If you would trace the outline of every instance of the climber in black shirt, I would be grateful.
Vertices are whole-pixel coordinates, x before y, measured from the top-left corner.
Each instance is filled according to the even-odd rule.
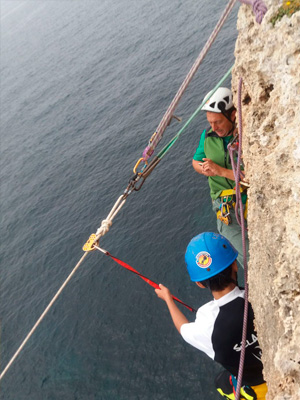
[[[238,253],[228,240],[221,235],[210,232],[205,232],[192,239],[187,248],[185,257],[188,271],[192,281],[202,288],[209,288],[215,299],[199,308],[194,322],[189,322],[185,316],[176,305],[168,289],[162,285],[155,291],[158,296],[166,302],[175,326],[186,342],[204,352],[211,358],[221,364],[226,370],[216,378],[217,391],[225,398],[234,399],[234,393],[239,366],[243,325],[244,305],[244,291],[237,286],[237,264],[236,260]],[[246,399],[264,400],[267,392],[267,386],[263,378],[261,356],[261,351],[253,324],[254,316],[252,308],[249,303],[245,358],[241,394]]]

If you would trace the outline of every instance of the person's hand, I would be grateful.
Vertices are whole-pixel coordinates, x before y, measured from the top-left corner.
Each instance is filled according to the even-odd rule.
[[[170,290],[168,288],[161,284],[159,284],[159,288],[161,289],[155,289],[155,293],[156,293],[158,297],[166,302],[171,299],[172,299],[172,296]]]
[[[215,163],[210,159],[206,158],[203,158],[204,163],[203,161],[202,167],[203,173],[207,176],[221,176],[221,167]]]

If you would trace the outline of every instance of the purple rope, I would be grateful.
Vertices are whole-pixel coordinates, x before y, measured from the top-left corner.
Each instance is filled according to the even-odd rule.
[[[232,169],[234,173],[235,179],[236,188],[239,188],[239,182],[240,170],[240,166],[239,169],[239,173],[238,176],[236,172],[237,170],[237,165],[241,166],[240,165],[239,160],[239,156],[238,157],[237,164],[235,163],[234,156],[235,149],[233,148],[231,144],[229,144],[227,148],[228,148],[229,153],[231,161]],[[241,227],[241,222],[240,217],[238,211],[240,207],[240,201],[239,203],[240,198],[236,195],[236,198],[235,215],[238,223]],[[238,151],[238,156],[240,152],[241,146],[239,146]],[[241,154],[240,157],[241,159]]]
[[[255,14],[256,20],[257,23],[261,24],[263,18],[267,11],[267,8],[263,0],[238,0],[242,3],[253,6],[252,7],[253,13]]]
[[[236,2],[236,0],[230,0],[215,28],[206,43],[179,89],[168,108],[166,112],[156,130],[156,131],[151,138],[148,145],[145,149],[143,153],[143,159],[146,161],[153,153],[157,145],[161,139],[166,128],[170,120],[179,101],[190,82],[197,71],[200,65],[223,25],[225,21]]]
[[[242,347],[240,357],[239,369],[238,374],[236,391],[235,400],[240,400],[240,392],[244,367],[246,338],[247,334],[248,306],[248,270],[246,252],[246,239],[245,237],[246,231],[243,206],[242,202],[239,182],[240,180],[240,170],[242,147],[242,123],[241,100],[242,78],[240,78],[238,90],[238,112],[239,116],[238,123],[239,140],[238,153],[237,163],[235,164],[233,156],[233,150],[229,144],[228,147],[229,150],[234,174],[235,178],[236,188],[236,204],[235,209],[239,224],[241,225],[242,237],[243,250],[244,270],[245,292],[245,297],[243,322],[242,341]],[[240,211],[240,215],[238,215],[238,208]]]

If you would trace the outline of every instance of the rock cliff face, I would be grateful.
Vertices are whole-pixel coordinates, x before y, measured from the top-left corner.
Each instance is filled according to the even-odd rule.
[[[249,286],[250,300],[255,310],[256,326],[263,353],[264,375],[269,387],[268,400],[293,400],[300,399],[300,156],[300,11],[296,12],[290,17],[285,16],[273,26],[270,22],[271,17],[277,14],[283,3],[276,0],[265,0],[268,10],[261,25],[256,23],[251,8],[245,5],[240,6],[237,26],[239,32],[235,52],[236,60],[233,76],[233,87],[235,104],[237,104],[237,92],[239,77],[243,78],[242,106],[243,120],[243,154],[247,176],[250,183],[248,222],[250,243]]]

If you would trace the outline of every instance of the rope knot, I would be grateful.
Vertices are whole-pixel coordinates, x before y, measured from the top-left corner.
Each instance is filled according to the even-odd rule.
[[[254,13],[256,18],[256,22],[260,24],[261,23],[263,18],[267,11],[267,8],[263,0],[253,0],[252,7]]]
[[[109,231],[109,227],[110,228],[112,224],[112,220],[108,219],[104,219],[101,224],[100,229],[99,227],[96,233],[97,237],[100,233],[102,237],[104,235]]]

